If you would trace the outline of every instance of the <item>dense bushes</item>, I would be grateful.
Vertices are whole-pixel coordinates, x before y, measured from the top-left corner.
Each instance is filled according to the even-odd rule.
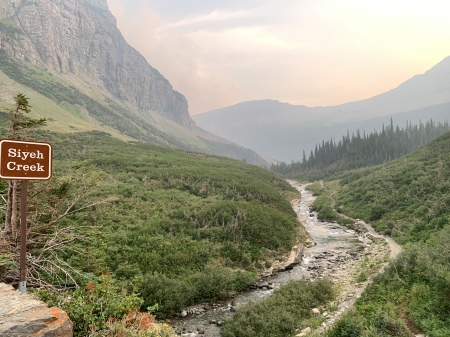
[[[34,292],[38,296],[50,306],[56,306],[62,308],[68,315],[73,323],[73,332],[75,337],[96,336],[120,336],[117,334],[113,334],[111,330],[112,322],[118,322],[127,316],[131,314],[142,305],[143,301],[136,293],[128,293],[121,287],[108,275],[103,275],[97,280],[89,281],[86,286],[73,290],[69,290],[61,294],[46,290],[41,290]],[[137,325],[135,334],[128,333],[127,336],[138,337],[140,328]],[[147,320],[153,321],[150,315],[147,315]],[[120,324],[115,323],[114,326],[117,330]],[[132,323],[129,319],[127,323]],[[144,332],[143,328],[140,332]]]
[[[159,314],[163,315],[163,316],[172,314],[181,308],[185,307],[193,303],[194,295],[194,287],[183,279],[172,279],[163,274],[155,273],[151,274],[148,274],[144,277],[140,292],[145,300],[144,305],[152,305],[157,303],[159,308]]]
[[[304,280],[302,281],[292,281],[285,285],[274,291],[273,295],[261,301],[250,304],[238,310],[234,316],[224,324],[221,334],[222,337],[257,337],[259,336],[284,337],[292,335],[296,329],[302,329],[310,325],[320,325],[320,318],[313,318],[312,312],[311,308],[324,306],[332,299],[334,295],[331,282],[324,280],[320,280],[312,282]]]
[[[401,243],[423,241],[441,229],[450,221],[450,133],[447,133],[405,158],[371,169],[366,169],[361,172],[357,171],[349,173],[341,180],[342,188],[336,196],[337,208],[344,206],[347,214],[354,218],[359,218],[369,221],[374,221],[374,226],[378,231],[389,233]]]
[[[382,274],[376,277],[356,303],[355,311],[336,324],[326,337],[365,336],[409,336],[406,326],[414,333],[422,332],[428,336],[439,337],[450,336],[450,257],[450,133],[446,133],[428,145],[400,160],[372,169],[348,173],[341,181],[341,190],[337,195],[338,205],[353,217],[357,217],[372,221],[377,230],[386,234],[391,234],[396,240],[405,244],[405,250]]]
[[[350,228],[354,228],[354,220],[348,218],[339,214],[340,209],[336,210],[334,208],[334,203],[333,194],[336,189],[336,182],[329,182],[325,184],[317,182],[307,185],[307,189],[313,192],[313,195],[317,197],[313,205],[314,209],[317,213],[318,219],[323,221],[334,222],[344,225]]]
[[[325,335],[325,337],[412,337],[404,321],[389,307],[384,308],[380,308],[368,319],[356,314],[356,312],[352,310],[339,320]]]
[[[158,316],[163,317],[171,314],[180,308],[182,308],[198,302],[204,302],[223,298],[235,292],[244,290],[256,282],[256,274],[243,271],[234,271],[224,268],[218,263],[209,263],[203,270],[190,275],[182,279],[178,278],[171,278],[163,274],[157,273],[147,274],[144,276],[141,288],[141,293],[145,301],[142,307],[158,304]]]
[[[384,273],[376,277],[356,303],[356,310],[336,324],[326,337],[370,336],[410,336],[406,323],[415,331],[422,331],[429,336],[443,337],[450,335],[450,319],[448,315],[450,311],[450,249],[450,225],[442,231],[438,237],[428,244],[417,244],[408,248],[386,269]],[[377,333],[369,334],[369,330]]]
[[[53,179],[46,184],[33,184],[31,193],[42,199],[44,194],[38,188],[61,180],[74,168],[93,168],[101,174],[92,184],[83,177],[74,180],[75,185],[95,186],[85,201],[102,200],[111,196],[110,202],[97,204],[93,207],[82,208],[90,203],[80,205],[77,213],[72,212],[54,229],[64,230],[65,226],[79,229],[81,240],[69,240],[65,249],[58,251],[58,259],[70,265],[77,275],[76,282],[83,283],[82,278],[106,271],[129,288],[136,286],[144,301],[143,307],[159,304],[158,316],[170,315],[187,305],[202,301],[210,301],[245,289],[256,280],[256,272],[289,251],[295,243],[299,224],[288,200],[297,193],[285,180],[262,168],[225,158],[177,151],[138,143],[126,144],[100,132],[92,132],[67,136],[43,132],[38,138],[53,144],[54,166]],[[1,255],[0,268],[4,268],[6,256]],[[52,198],[43,198],[51,202]]]

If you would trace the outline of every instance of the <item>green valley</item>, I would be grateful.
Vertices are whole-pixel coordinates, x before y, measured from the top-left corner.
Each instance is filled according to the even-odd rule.
[[[339,180],[324,182],[324,189],[316,184],[316,193],[321,195],[316,206],[322,218],[336,220],[345,224],[346,219],[342,214],[370,222],[377,231],[390,236],[403,245],[404,250],[381,275],[376,276],[356,304],[355,308],[326,333],[326,337],[363,336],[411,336],[411,333],[423,333],[429,336],[443,337],[450,335],[448,314],[450,307],[450,265],[449,260],[450,228],[450,133],[447,132],[411,154],[394,161],[379,166],[351,171],[342,174]],[[334,206],[326,202],[331,197],[336,200]]]
[[[337,197],[337,208],[352,216],[372,221],[377,230],[390,235],[405,246],[404,251],[387,269],[384,273],[374,279],[372,284],[357,303],[355,311],[338,324],[327,336],[350,336],[350,330],[353,335],[382,336],[410,336],[397,325],[390,325],[396,318],[408,326],[411,332],[422,332],[429,336],[449,336],[450,322],[448,316],[450,308],[450,265],[449,261],[450,229],[450,133],[447,133],[408,156],[382,166],[348,173],[340,180],[341,187]]]
[[[157,304],[159,317],[173,314],[184,307],[198,302],[216,300],[247,288],[256,281],[257,273],[270,265],[274,260],[283,258],[296,242],[306,237],[298,237],[299,225],[289,201],[298,194],[285,180],[259,167],[230,159],[197,153],[188,153],[137,142],[125,143],[102,132],[89,132],[64,135],[38,131],[33,137],[52,144],[54,153],[54,167],[52,181],[31,183],[30,211],[37,213],[30,220],[30,250],[43,261],[50,258],[65,271],[50,271],[53,266],[44,263],[33,269],[33,277],[42,283],[63,286],[82,285],[105,273],[110,273],[114,279],[141,294],[144,308]],[[11,282],[17,263],[8,248],[2,246],[0,272],[2,280]],[[45,237],[49,235],[60,235],[58,244],[64,244],[64,249],[50,249]],[[63,212],[69,213],[56,222]],[[73,231],[72,236],[66,234],[68,230]],[[2,191],[7,187],[2,181]]]
[[[412,75],[415,53],[384,55],[397,63],[386,67],[377,48],[365,54],[364,49],[388,40],[366,33],[390,33],[389,20],[398,27],[397,14],[362,5],[371,19],[381,13],[383,27],[364,31],[365,20],[348,20],[341,15],[356,15],[358,8],[339,12],[327,5],[296,7],[308,20],[298,20],[303,28],[317,21],[321,28],[311,30],[334,39],[316,46],[314,34],[292,34],[283,14],[298,18],[293,8],[282,10],[281,2],[261,5],[227,2],[171,7],[171,2],[87,0],[0,0],[0,139],[22,140],[22,148],[2,151],[0,197],[0,335],[9,337],[29,327],[46,336],[47,324],[33,322],[35,308],[48,308],[51,320],[64,315],[64,330],[72,337],[315,337],[450,337],[450,128],[448,124],[450,57],[383,94],[372,90],[390,87],[393,79]],[[25,141],[45,142],[52,145],[52,176],[30,181],[8,180],[3,167],[29,178],[31,172],[44,172],[49,163],[25,162],[42,154]],[[339,51],[341,43],[354,49],[355,63]],[[418,59],[422,71],[443,54]],[[38,304],[24,319],[25,297]],[[350,26],[365,42],[353,43],[348,33]],[[322,103],[314,90],[332,92]],[[404,41],[420,46],[413,29],[411,37]],[[118,27],[134,38],[130,46]],[[372,67],[383,79],[363,72]],[[359,83],[352,88],[351,79],[355,70]],[[395,39],[395,50],[409,51]],[[121,21],[132,14],[132,27]],[[410,8],[396,7],[403,14],[411,14]],[[365,65],[361,62],[370,55],[375,58]],[[359,101],[360,94],[376,95]],[[340,67],[343,59],[352,72]],[[159,13],[166,6],[171,15]],[[268,12],[265,24],[257,24]],[[284,28],[276,30],[278,19]]]
[[[323,333],[312,332],[310,336],[341,337],[407,337],[418,335],[444,337],[450,334],[448,313],[450,309],[450,255],[450,133],[448,132],[408,155],[382,165],[343,172],[326,180],[313,183],[308,187],[317,197],[314,206],[321,221],[337,222],[356,230],[361,230],[353,219],[361,219],[372,225],[378,232],[392,237],[403,246],[403,251],[379,274],[374,276],[366,289],[347,313]],[[289,316],[306,302],[296,304],[281,297],[277,302],[271,297],[259,303],[248,305],[226,324],[224,333],[228,336],[264,336],[264,322],[272,328],[276,326],[276,334],[285,329],[290,337],[298,334],[293,332],[308,326],[318,326],[307,309],[305,317],[290,321]],[[330,299],[319,304],[324,308],[330,308],[334,302]],[[310,298],[305,308],[310,310],[317,302]],[[289,291],[289,286],[285,286],[274,296]],[[302,292],[290,290],[290,299]],[[313,287],[318,283],[312,282]]]

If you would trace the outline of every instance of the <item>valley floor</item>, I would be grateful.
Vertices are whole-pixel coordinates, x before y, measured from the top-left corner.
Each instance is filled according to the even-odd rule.
[[[317,221],[317,213],[309,211],[315,199],[311,192],[306,190],[306,186],[290,180],[291,185],[301,193],[301,199],[292,200],[291,204],[299,220],[311,237],[314,242],[311,247],[304,249],[301,258],[301,263],[289,271],[280,273],[266,280],[268,286],[267,290],[261,289],[238,295],[228,304],[215,307],[205,306],[206,311],[202,310],[197,310],[184,319],[175,321],[173,325],[176,331],[182,336],[198,336],[219,337],[221,328],[215,323],[229,319],[235,310],[251,301],[257,301],[270,295],[274,289],[292,280],[299,280],[306,277],[312,280],[322,278],[328,278],[335,284],[338,291],[338,295],[330,311],[321,310],[321,314],[325,321],[316,331],[323,332],[328,328],[353,306],[354,302],[362,293],[374,275],[382,270],[390,260],[395,258],[401,250],[400,246],[392,240],[376,233],[371,226],[359,220],[354,220],[358,225],[359,230],[350,230],[335,223]]]

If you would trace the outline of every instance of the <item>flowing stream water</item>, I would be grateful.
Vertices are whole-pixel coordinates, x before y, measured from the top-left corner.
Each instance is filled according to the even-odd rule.
[[[316,245],[303,250],[301,262],[288,271],[280,272],[264,280],[268,286],[263,289],[255,289],[239,294],[227,303],[220,305],[202,307],[201,313],[197,312],[186,317],[169,321],[175,331],[182,336],[198,336],[219,337],[221,323],[230,318],[235,310],[250,302],[255,302],[271,295],[274,289],[292,280],[299,280],[303,278],[314,279],[322,277],[332,278],[336,284],[336,279],[348,279],[348,274],[355,269],[350,266],[360,264],[364,254],[365,247],[371,243],[365,236],[334,223],[318,221],[316,213],[309,210],[315,198],[310,191],[305,190],[305,186],[291,182],[294,187],[298,189],[302,198],[293,202],[293,208],[301,222]],[[343,306],[342,310],[347,309],[351,304],[351,299],[357,296],[358,290],[351,293],[346,293],[341,301],[350,300]]]

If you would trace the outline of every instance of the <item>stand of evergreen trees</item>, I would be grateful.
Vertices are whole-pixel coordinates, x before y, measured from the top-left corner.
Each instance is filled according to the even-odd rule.
[[[338,142],[332,139],[317,145],[307,158],[304,150],[302,161],[287,164],[282,162],[271,166],[271,170],[275,172],[286,176],[310,180],[325,178],[337,173],[353,169],[381,164],[400,157],[413,151],[446,132],[450,130],[448,121],[436,123],[432,120],[416,125],[408,122],[404,128],[394,126],[392,118],[388,127],[383,125],[382,130],[373,132],[367,135],[364,131],[361,136],[359,129],[350,136],[349,130]]]

